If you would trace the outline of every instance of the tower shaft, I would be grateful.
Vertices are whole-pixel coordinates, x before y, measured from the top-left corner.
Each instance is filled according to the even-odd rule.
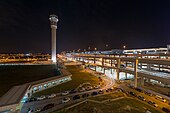
[[[52,41],[51,39],[52,43],[51,41],[52,48],[51,46],[52,52],[51,50],[52,54],[51,52],[51,58],[53,62],[56,62],[56,26],[52,25],[51,26],[51,33]]]

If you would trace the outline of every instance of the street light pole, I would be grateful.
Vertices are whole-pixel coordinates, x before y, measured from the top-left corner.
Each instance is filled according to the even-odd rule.
[[[106,46],[106,51],[108,48],[108,44],[104,45]]]
[[[123,47],[124,51],[126,48],[125,44]]]

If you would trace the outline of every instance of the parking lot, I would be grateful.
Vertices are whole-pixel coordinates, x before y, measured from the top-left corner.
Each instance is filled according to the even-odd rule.
[[[139,88],[139,87],[135,89],[133,86],[125,84],[121,84],[120,87],[123,88],[124,92],[130,96],[131,96],[144,102],[149,104],[157,109],[162,110],[164,108],[170,109],[170,100],[165,99],[158,95],[153,94],[149,91],[147,90],[143,90]]]

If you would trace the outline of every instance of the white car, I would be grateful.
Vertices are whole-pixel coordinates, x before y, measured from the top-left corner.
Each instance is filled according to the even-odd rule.
[[[70,99],[71,98],[67,97],[63,99],[62,102],[62,103],[66,103],[70,101]]]
[[[44,100],[46,97],[43,95],[39,97],[37,97],[37,100]]]
[[[52,98],[56,97],[56,94],[52,94],[48,96],[49,99]]]
[[[35,109],[34,113],[42,111],[38,108],[36,109]]]
[[[154,107],[158,107],[158,106],[155,102],[153,105]]]
[[[100,87],[100,85],[96,85],[98,86],[94,86],[94,89],[99,89]]]
[[[60,94],[62,95],[68,95],[69,93],[69,91],[65,91]]]
[[[85,88],[82,88],[78,91],[82,92],[85,91]]]
[[[88,86],[87,88],[86,86],[86,90],[92,90],[94,88],[92,86]]]
[[[33,110],[30,109],[28,112],[29,113],[33,113]]]
[[[160,101],[165,102],[166,102],[166,98],[165,100],[163,97],[156,95],[156,97],[155,98]]]

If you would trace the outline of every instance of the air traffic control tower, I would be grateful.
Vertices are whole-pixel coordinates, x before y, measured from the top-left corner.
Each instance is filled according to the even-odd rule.
[[[53,14],[54,15],[50,15],[49,19],[51,24],[51,34],[52,40],[51,45],[52,43],[52,47],[51,50],[52,48],[51,59],[54,64],[56,61],[56,36],[57,22],[59,21],[57,16]]]

